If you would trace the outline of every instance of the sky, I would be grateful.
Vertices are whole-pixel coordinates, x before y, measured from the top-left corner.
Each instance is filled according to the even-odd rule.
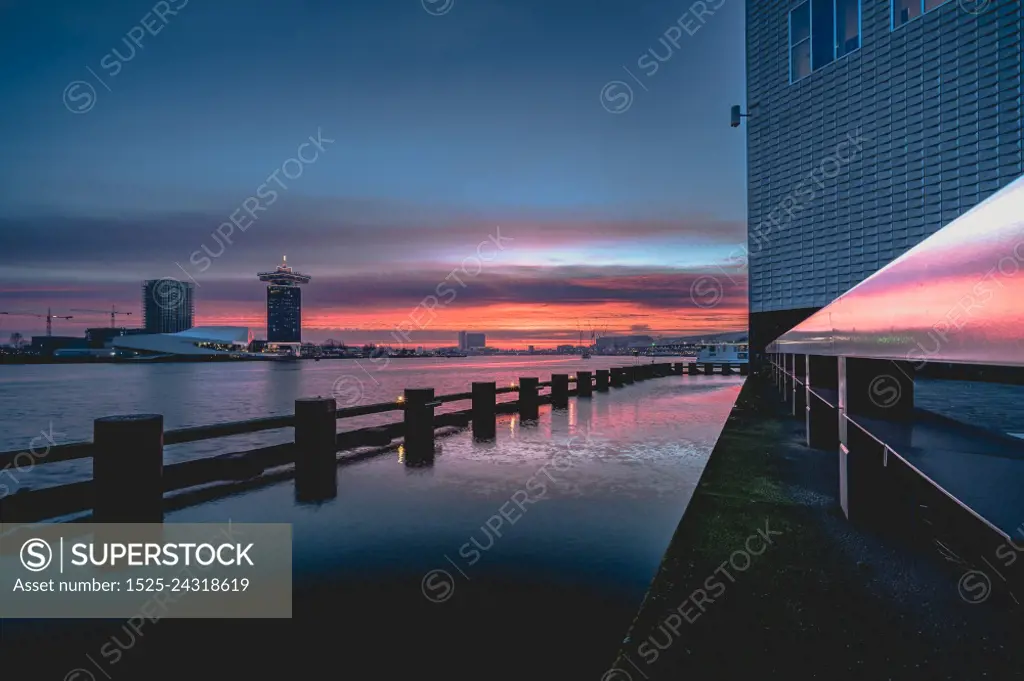
[[[407,331],[413,345],[454,345],[458,329],[485,332],[490,346],[543,347],[578,340],[579,330],[673,336],[743,329],[746,325],[746,273],[737,256],[745,243],[745,134],[728,126],[728,107],[744,101],[743,4],[737,0],[629,3],[607,0],[377,0],[366,2],[247,0],[94,1],[0,0],[0,54],[10,67],[0,74],[0,133],[6,162],[0,168],[0,311],[74,315],[74,320],[54,320],[54,334],[80,335],[84,327],[109,325],[109,314],[71,312],[76,309],[131,311],[118,324],[141,325],[141,281],[166,277],[195,282],[196,325],[241,325],[265,335],[265,287],[255,276],[282,261],[313,278],[303,291],[303,340],[355,343],[392,341],[395,329]],[[12,332],[42,334],[43,319],[0,314],[0,343]]]

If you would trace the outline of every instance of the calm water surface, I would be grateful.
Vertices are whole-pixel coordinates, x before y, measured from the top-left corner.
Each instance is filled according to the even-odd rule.
[[[548,380],[551,374],[618,366],[633,362],[633,358],[596,357],[586,361],[576,357],[476,357],[444,359],[402,359],[385,362],[336,360],[286,362],[190,363],[123,365],[0,365],[0,451],[31,448],[37,453],[44,451],[48,437],[57,443],[92,440],[93,419],[111,415],[141,413],[163,414],[166,429],[293,413],[296,398],[334,395],[341,406],[395,401],[405,388],[433,387],[438,395],[469,391],[471,381],[494,381],[502,387],[528,375]],[[293,432],[286,430],[225,438],[199,443],[165,447],[166,463],[290,441]],[[35,466],[5,481],[9,488],[49,486],[91,477],[91,466],[87,461]],[[343,420],[338,427],[349,429],[399,420],[396,413]],[[469,401],[444,405],[437,413],[468,408]],[[515,395],[502,395],[498,401],[515,399]],[[681,361],[681,358],[659,358],[659,361]]]
[[[469,679],[482,660],[502,671],[548,669],[543,678],[598,678],[643,598],[740,389],[742,377],[676,376],[639,383],[586,399],[572,399],[567,410],[541,409],[539,421],[525,424],[513,416],[501,418],[495,442],[475,443],[466,430],[438,440],[439,451],[432,467],[410,469],[395,452],[338,469],[338,498],[315,505],[296,504],[293,483],[281,483],[169,513],[167,522],[285,522],[294,524],[295,618],[287,623],[220,623],[224,635],[243,634],[255,646],[291,639],[296,654],[310,655],[311,638],[327,625],[340,657],[374,661],[373,679],[397,672],[401,655],[389,647],[414,631],[402,648],[417,658],[421,673]],[[0,409],[19,411],[14,439],[32,437],[35,418],[74,439],[89,437],[91,417],[134,411],[164,412],[169,428],[290,411],[295,397],[327,393],[350,362],[288,364],[28,367],[15,386],[5,381]],[[439,393],[462,392],[473,379],[508,383],[520,377],[622,365],[613,358],[509,360],[396,361],[367,384],[367,402],[395,398],[405,386],[435,387]],[[167,647],[198,629],[167,624]],[[425,590],[424,577],[431,572],[451,589]],[[135,661],[139,674],[153,671],[141,653]],[[529,500],[513,513],[507,513],[513,499]],[[207,653],[223,658],[227,653],[218,647]],[[504,677],[481,669],[482,678]]]

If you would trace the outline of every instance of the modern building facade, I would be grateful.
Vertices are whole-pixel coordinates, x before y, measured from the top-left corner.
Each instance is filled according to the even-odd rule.
[[[111,349],[143,356],[241,356],[246,355],[253,338],[247,327],[195,327],[185,331],[169,334],[135,334],[116,337],[110,343]]]
[[[187,330],[194,326],[194,284],[170,278],[144,281],[142,287],[143,328],[147,334],[175,333]]]
[[[1020,0],[747,0],[748,252],[751,351],[759,354],[768,343],[1022,174],[1022,14]]]
[[[309,283],[311,276],[294,272],[284,259],[275,271],[259,273],[257,278],[267,283],[267,341],[271,343],[301,344],[302,321],[301,316],[301,292],[300,285]]]
[[[91,348],[98,349],[108,348],[114,339],[126,335],[133,335],[146,333],[145,328],[107,327],[92,327],[85,330],[85,336]]]

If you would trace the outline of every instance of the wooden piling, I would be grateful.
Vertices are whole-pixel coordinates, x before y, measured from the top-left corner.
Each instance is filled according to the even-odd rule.
[[[742,376],[747,376],[749,373],[749,365],[747,364],[741,364],[739,367],[739,374]]]
[[[638,365],[629,365],[622,368],[622,380],[625,385],[633,384],[635,381],[643,379],[638,377]]]
[[[553,374],[551,377],[552,382],[551,389],[552,407],[560,409],[568,407],[569,379],[568,374]]]
[[[697,363],[693,362],[688,363],[687,371],[689,375],[695,375],[699,373]]]
[[[438,405],[435,401],[433,388],[404,389],[404,461],[407,466],[427,465],[434,461],[434,408]]]
[[[538,397],[539,387],[539,379],[534,377],[519,378],[519,408],[521,419],[526,420],[534,420],[538,419],[539,413],[539,401]]]
[[[599,392],[607,392],[609,388],[610,371],[606,369],[600,369],[596,371],[596,376],[595,380],[596,384],[596,390]]]
[[[579,397],[591,397],[593,388],[592,381],[592,372],[588,371],[579,371],[577,374],[577,393]]]
[[[154,414],[103,417],[94,420],[93,487],[93,521],[97,523],[163,523],[163,416]]]
[[[721,373],[724,375],[732,375],[733,371],[731,365],[727,364],[723,364]]]
[[[615,367],[610,370],[610,375],[611,387],[616,388],[621,388],[624,384],[624,369],[621,367]]]
[[[705,375],[712,375],[714,372],[714,364],[709,363],[705,363],[704,366],[704,371]]]
[[[301,503],[317,503],[337,497],[337,467],[336,402],[334,398],[319,398],[301,398],[295,400],[295,499]]]
[[[473,437],[478,440],[487,440],[494,439],[496,435],[496,382],[472,382],[472,425]]]

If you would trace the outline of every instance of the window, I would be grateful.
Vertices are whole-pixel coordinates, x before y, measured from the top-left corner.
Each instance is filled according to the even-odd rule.
[[[812,63],[812,70],[818,70],[835,60],[834,27],[834,0],[811,0],[811,17],[812,39],[811,43]]]
[[[860,48],[860,26],[861,22],[860,13],[860,0],[835,0],[836,15],[835,19],[836,37],[836,59]]]
[[[813,72],[854,51],[861,46],[861,0],[807,0],[790,11],[789,23],[790,41],[790,81],[796,82]],[[916,2],[924,2],[925,0],[912,0]]]
[[[923,0],[893,0],[893,28],[898,27],[921,15],[923,6]]]
[[[892,0],[892,28],[893,30],[903,25],[927,12],[934,10],[950,0]]]
[[[810,75],[811,70],[810,61],[810,7],[809,2],[805,2],[790,12],[791,83]]]

